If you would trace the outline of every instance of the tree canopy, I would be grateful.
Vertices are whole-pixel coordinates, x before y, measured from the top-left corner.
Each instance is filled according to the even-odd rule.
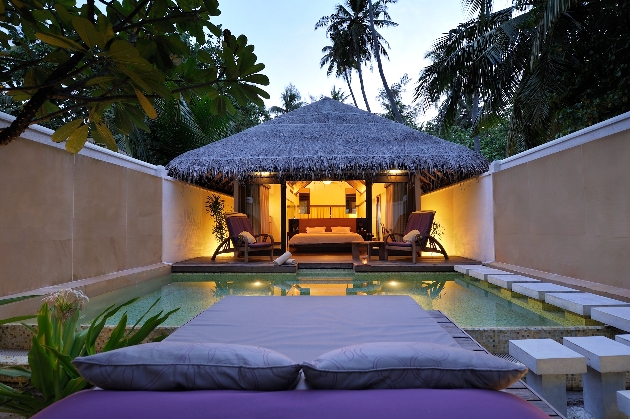
[[[538,0],[514,1],[512,6],[492,13],[492,0],[464,0],[476,17],[452,30],[436,41],[427,56],[433,63],[421,72],[415,96],[426,106],[438,104],[440,110],[437,125],[446,128],[457,119],[462,103],[469,102],[477,92],[481,108],[481,116],[475,125],[478,132],[496,123],[507,113],[509,121],[507,153],[514,154],[520,150],[530,148],[605,119],[630,110],[627,92],[630,85],[630,1],[602,0]]]
[[[146,129],[145,115],[151,119],[158,117],[154,104],[157,99],[168,101],[180,95],[187,101],[193,95],[210,99],[209,113],[223,116],[235,112],[235,104],[246,106],[249,102],[262,106],[262,99],[270,96],[258,86],[268,85],[268,78],[259,72],[264,69],[244,35],[236,36],[209,21],[220,14],[217,0],[97,0],[87,0],[85,4],[77,5],[74,0],[14,0],[0,3],[0,91],[21,105],[12,124],[0,132],[0,145],[6,145],[19,136],[30,124],[60,118],[64,124],[53,133],[53,141],[66,143],[67,151],[79,152],[90,135],[99,143],[115,150],[117,146],[112,131],[129,134],[136,129]],[[218,60],[206,51],[198,50],[193,61],[188,59],[195,50],[186,43],[181,34],[192,36],[195,44],[205,44],[207,32],[220,39]]]

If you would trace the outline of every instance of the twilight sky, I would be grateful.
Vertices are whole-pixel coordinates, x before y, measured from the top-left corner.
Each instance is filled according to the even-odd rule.
[[[330,43],[323,29],[314,30],[315,23],[323,16],[330,15],[342,0],[219,0],[222,14],[211,21],[231,30],[234,35],[245,34],[253,45],[260,62],[267,66],[263,73],[269,77],[271,84],[264,89],[272,96],[266,103],[267,107],[279,104],[279,95],[287,84],[293,83],[302,94],[303,100],[309,103],[309,94],[318,97],[323,94],[328,96],[333,84],[349,93],[344,80],[326,76],[326,69],[319,69],[319,61],[322,55],[321,49]],[[382,34],[390,44],[389,61],[383,60],[384,73],[389,84],[396,82],[406,73],[411,77],[405,96],[407,102],[411,101],[412,92],[419,73],[426,63],[423,57],[435,39],[469,18],[459,0],[401,0],[389,6],[389,15],[399,26],[382,30]],[[373,72],[364,66],[364,77],[367,97],[373,112],[382,112],[376,100],[381,82],[375,61]],[[360,108],[365,109],[361,96],[358,77],[355,73],[352,80],[352,86]],[[496,6],[508,5],[509,0],[497,0]],[[429,119],[435,112],[428,112],[421,120]]]

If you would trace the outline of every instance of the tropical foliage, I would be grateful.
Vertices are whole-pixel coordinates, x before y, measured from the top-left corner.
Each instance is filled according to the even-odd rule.
[[[440,113],[435,123],[442,129],[452,125],[461,111],[461,103],[478,101],[480,109],[474,120],[475,132],[479,133],[485,128],[492,128],[506,112],[510,121],[507,137],[507,152],[512,155],[519,150],[533,147],[574,130],[582,128],[630,109],[627,93],[630,82],[630,18],[628,1],[599,0],[593,1],[579,0],[515,0],[512,6],[500,11],[492,11],[492,2],[487,0],[465,0],[475,18],[460,25],[436,41],[427,56],[433,63],[421,72],[414,96],[426,107],[438,104]]]
[[[400,81],[391,85],[391,92],[395,105],[394,109],[392,106],[388,96],[384,88],[379,89],[379,95],[377,96],[377,100],[386,111],[382,116],[388,119],[397,120],[395,113],[396,108],[399,110],[402,122],[406,125],[413,128],[418,129],[417,119],[422,110],[419,104],[407,104],[403,103],[402,93],[406,92],[406,86],[411,80],[407,74],[405,74],[401,77]]]
[[[0,324],[24,320],[36,317],[37,327],[24,324],[27,329],[33,333],[32,346],[28,354],[29,369],[15,366],[0,368],[0,375],[7,377],[20,377],[26,380],[26,384],[17,389],[5,384],[0,384],[0,411],[13,413],[29,417],[51,404],[91,385],[80,376],[71,361],[77,357],[95,354],[97,340],[108,319],[138,299],[133,299],[123,304],[109,307],[93,320],[89,328],[83,329],[80,324],[80,313],[87,298],[82,292],[73,290],[62,290],[45,297],[44,303],[36,316],[28,316],[3,320]],[[127,331],[127,314],[125,312],[103,347],[103,352],[141,343],[154,329],[165,321],[177,308],[166,313],[162,311],[145,320],[146,315],[159,301],[158,299],[137,322]]]
[[[222,242],[226,238],[228,231],[225,219],[225,203],[219,195],[213,194],[207,197],[205,204],[206,212],[209,213],[214,221],[214,225],[212,231],[218,242]]]
[[[275,115],[281,115],[292,111],[297,109],[301,107],[305,104],[302,100],[301,94],[298,90],[294,85],[290,83],[283,91],[281,94],[281,106],[273,106],[269,108],[269,112]]]
[[[16,138],[32,123],[39,123],[56,117],[62,119],[64,124],[54,132],[53,141],[66,143],[66,149],[74,153],[81,149],[90,135],[98,142],[114,150],[117,146],[110,126],[105,119],[107,112],[113,113],[115,129],[124,135],[145,127],[145,115],[152,119],[157,117],[155,99],[169,100],[173,94],[182,94],[186,101],[192,92],[200,97],[207,95],[212,101],[210,111],[221,116],[234,112],[234,101],[242,106],[252,102],[260,106],[269,95],[258,87],[268,85],[268,78],[260,73],[263,69],[245,35],[237,37],[210,22],[210,18],[220,14],[217,0],[153,0],[131,1],[123,0],[99,1],[98,7],[93,0],[77,6],[73,0],[20,0],[0,3],[0,43],[2,55],[0,62],[0,91],[22,104],[14,122],[0,133],[0,145],[6,145]],[[219,54],[222,66],[215,66],[216,60],[208,53],[200,50],[193,63],[187,63],[191,50],[180,34],[187,33],[203,46],[206,38],[205,29],[222,40]],[[79,115],[71,111],[81,110]]]

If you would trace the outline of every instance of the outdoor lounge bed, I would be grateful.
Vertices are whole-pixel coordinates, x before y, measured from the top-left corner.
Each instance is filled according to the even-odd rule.
[[[501,391],[473,389],[449,389],[299,390],[306,387],[302,381],[297,390],[268,392],[223,390],[183,391],[131,391],[87,390],[64,399],[36,415],[36,419],[64,419],[89,415],[90,419],[135,418],[170,419],[247,418],[275,419],[282,418],[387,418],[408,419],[415,418],[526,419],[550,418],[542,410],[520,398]],[[211,307],[169,336],[167,342],[218,342],[257,345],[278,351],[299,362],[311,360],[326,352],[343,346],[371,342],[411,342],[426,341],[454,347],[459,344],[408,296],[287,298],[267,297],[234,297],[230,296]]]

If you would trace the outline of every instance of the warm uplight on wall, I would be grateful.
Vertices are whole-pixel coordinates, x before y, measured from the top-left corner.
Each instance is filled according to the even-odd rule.
[[[254,174],[255,176],[264,177],[269,177],[271,174],[271,172],[255,172]]]
[[[325,180],[321,182],[326,185],[329,185],[333,182],[329,180]]]
[[[402,174],[407,172],[403,170],[389,170],[388,169],[387,174],[392,175],[397,175]]]
[[[254,283],[255,286],[260,286],[261,284],[261,282],[259,281],[257,281],[255,282]]]
[[[399,284],[395,281],[390,281],[390,285],[395,286]]]

